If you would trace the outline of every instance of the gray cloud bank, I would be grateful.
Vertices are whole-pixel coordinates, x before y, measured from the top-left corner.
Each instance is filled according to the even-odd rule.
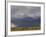
[[[41,9],[40,7],[28,6],[11,6],[11,17],[18,18],[30,17],[35,18],[40,17],[40,13]]]

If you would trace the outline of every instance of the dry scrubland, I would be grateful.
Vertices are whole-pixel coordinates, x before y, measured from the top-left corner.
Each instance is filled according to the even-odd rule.
[[[20,31],[31,30],[39,30],[41,28],[39,27],[15,27],[10,29],[12,30],[10,31]]]

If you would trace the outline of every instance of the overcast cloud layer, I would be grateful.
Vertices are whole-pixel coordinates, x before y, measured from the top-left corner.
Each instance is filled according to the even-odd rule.
[[[30,17],[35,18],[40,17],[40,11],[41,11],[40,7],[28,6],[11,6],[11,16],[15,18],[19,18]]]

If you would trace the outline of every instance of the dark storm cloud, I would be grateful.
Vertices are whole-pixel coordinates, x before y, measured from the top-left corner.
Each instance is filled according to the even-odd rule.
[[[21,18],[27,17],[31,17],[35,18],[40,17],[40,7],[28,6],[11,6],[11,15],[12,17]]]

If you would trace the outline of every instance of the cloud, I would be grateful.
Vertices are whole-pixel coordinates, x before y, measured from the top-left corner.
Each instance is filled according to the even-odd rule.
[[[11,16],[16,18],[20,18],[29,17],[35,18],[40,17],[40,11],[41,11],[40,7],[28,6],[11,6]]]

